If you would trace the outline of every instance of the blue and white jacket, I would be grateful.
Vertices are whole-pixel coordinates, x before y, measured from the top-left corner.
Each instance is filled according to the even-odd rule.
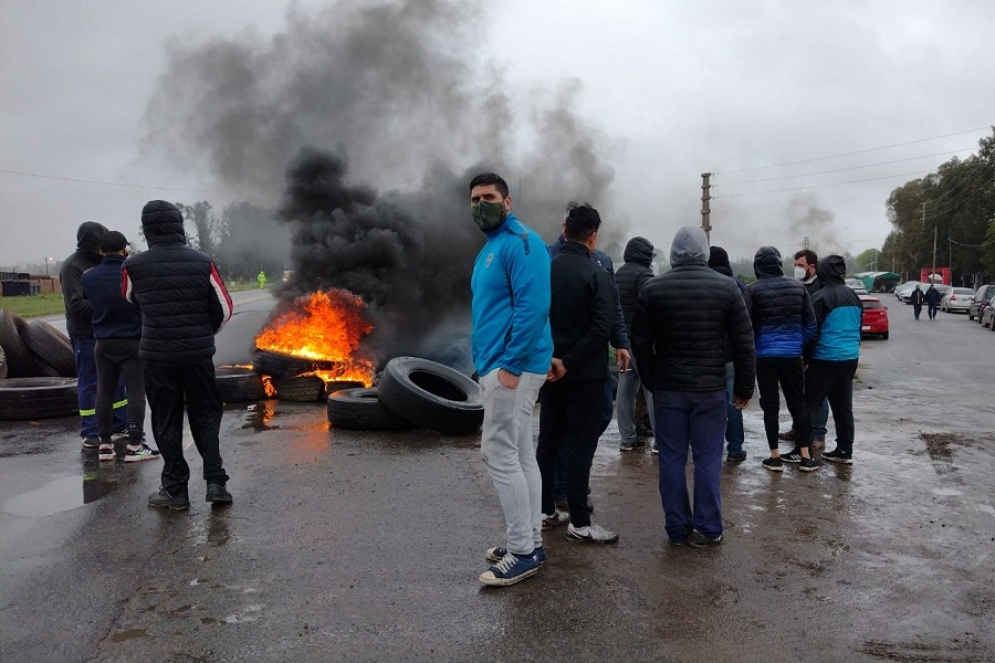
[[[826,361],[848,361],[858,359],[862,316],[862,306],[859,298],[853,290],[845,285],[845,277],[846,269],[844,259],[840,256],[829,256],[819,262],[817,275],[822,287],[813,297],[813,306],[819,325],[817,333],[806,347],[805,358]]]

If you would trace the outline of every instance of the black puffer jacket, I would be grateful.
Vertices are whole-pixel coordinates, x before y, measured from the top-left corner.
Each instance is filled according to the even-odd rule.
[[[93,307],[83,294],[82,283],[82,274],[87,270],[101,263],[99,252],[100,242],[107,229],[102,224],[94,222],[84,222],[79,226],[77,234],[77,250],[65,260],[60,272],[60,280],[65,302],[67,335],[71,338],[92,338],[94,334],[92,325]]]
[[[706,236],[700,228],[686,227],[677,232],[671,248],[671,272],[650,279],[639,296],[632,331],[633,348],[642,381],[650,389],[693,392],[721,391],[725,389],[725,346],[727,341],[731,344],[735,369],[734,395],[744,399],[753,398],[755,371],[753,334],[744,300],[734,280],[713,271],[706,264],[709,252]]]
[[[756,357],[792,358],[801,356],[804,346],[816,332],[816,321],[807,289],[799,280],[784,276],[781,255],[775,247],[765,246],[757,250],[754,261],[754,269],[758,280],[748,286],[749,293],[752,300],[751,315],[755,335]]]
[[[625,248],[624,255],[625,264],[617,270],[615,277],[627,330],[632,329],[632,319],[635,311],[638,295],[644,286],[653,276],[651,268],[654,246],[649,240],[638,236],[629,240]]]
[[[150,201],[142,211],[142,227],[150,250],[128,258],[122,271],[122,286],[125,297],[141,306],[143,322],[140,354],[148,363],[173,366],[194,364],[211,358],[215,352],[214,336],[232,315],[232,301],[213,262],[206,254],[186,246],[181,212],[167,201]]]
[[[748,312],[752,309],[752,303],[748,289],[745,283],[741,280],[736,278],[731,268],[731,263],[729,259],[727,251],[721,247],[713,246],[710,249],[710,254],[708,262],[708,266],[718,273],[733,279],[736,283],[744,300]],[[733,355],[731,343],[726,342],[725,358],[727,363],[733,361]]]

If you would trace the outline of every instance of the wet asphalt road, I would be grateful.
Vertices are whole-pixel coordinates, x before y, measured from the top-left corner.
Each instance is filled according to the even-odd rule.
[[[0,661],[571,661],[995,661],[995,498],[992,487],[995,416],[991,395],[995,335],[960,315],[941,314],[936,322],[912,321],[911,308],[890,300],[892,339],[864,342],[856,401],[857,441],[853,467],[826,465],[817,473],[773,475],[759,467],[766,451],[757,404],[747,412],[748,462],[722,470],[726,542],[714,550],[667,547],[656,485],[656,456],[618,452],[614,425],[603,438],[592,473],[595,520],[621,533],[618,546],[600,547],[566,542],[563,529],[547,532],[548,563],[540,575],[508,589],[485,589],[477,581],[486,548],[502,543],[503,524],[497,498],[479,458],[477,435],[449,438],[430,433],[374,434],[329,430],[323,406],[269,401],[252,411],[234,403],[225,413],[222,448],[236,504],[212,511],[202,500],[202,483],[192,483],[189,513],[148,510],[144,498],[158,486],[158,461],[133,465],[97,462],[80,455],[74,419],[0,425]],[[237,356],[245,348],[236,315],[219,355]],[[266,315],[264,299],[242,306],[245,323]]]

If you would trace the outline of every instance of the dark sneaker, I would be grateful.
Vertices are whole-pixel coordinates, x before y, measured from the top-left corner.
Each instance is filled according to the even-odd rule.
[[[801,458],[799,465],[799,470],[803,472],[810,472],[818,470],[821,465],[818,461],[810,458]]]
[[[114,460],[116,456],[113,444],[99,444],[98,457],[100,461],[110,461]]]
[[[85,438],[82,442],[82,449],[85,451],[89,451],[98,449],[100,445],[100,442],[99,438]]]
[[[515,584],[538,573],[540,565],[535,553],[529,556],[520,556],[509,553],[487,571],[479,575],[480,582],[487,586],[507,586]]]
[[[793,428],[789,430],[784,432],[778,433],[778,439],[783,441],[794,442],[796,439],[796,434]]]
[[[133,449],[131,444],[126,449],[124,455],[124,462],[139,462],[147,460],[154,460],[160,458],[160,453],[156,450],[152,449],[143,443],[138,447]]]
[[[622,442],[619,447],[620,451],[632,451],[638,448],[636,443],[628,443]]]
[[[702,548],[716,546],[721,544],[723,540],[723,535],[719,535],[716,537],[709,537],[695,530],[694,529],[687,539],[687,545],[697,548]]]
[[[736,463],[741,462],[747,459],[748,456],[746,451],[742,451],[735,454],[732,453],[728,454],[726,461],[732,463]]]
[[[783,466],[780,458],[766,458],[762,463],[763,467],[771,471],[779,472],[783,472]]]
[[[672,536],[669,540],[669,545],[674,546],[687,546],[687,538],[673,538]]]
[[[486,560],[493,562],[500,562],[508,553],[508,549],[504,546],[487,549],[486,556]],[[546,562],[547,557],[543,546],[539,546],[534,549],[534,553],[540,566]]]
[[[838,448],[830,452],[826,452],[822,454],[822,458],[835,463],[846,464],[852,464],[852,453],[843,451]]]
[[[616,543],[619,538],[618,534],[592,522],[590,525],[584,527],[576,528],[570,523],[567,528],[566,538],[569,540],[583,541],[591,543]]]
[[[569,514],[569,502],[565,499],[561,499],[554,502],[556,508]],[[588,501],[586,506],[588,513],[594,513],[594,508],[593,504],[588,497]]]
[[[188,509],[190,505],[188,494],[185,490],[172,496],[165,488],[161,487],[158,492],[149,496],[148,501],[149,506],[165,508],[176,510],[184,510]]]
[[[780,460],[783,462],[796,464],[801,462],[802,458],[800,451],[796,448],[791,451],[787,453],[780,454]]]
[[[569,522],[570,517],[568,512],[559,509],[555,509],[552,515],[543,514],[543,518],[541,528],[544,531],[563,525]]]
[[[223,484],[209,483],[207,486],[206,501],[215,504],[231,504],[233,501],[233,497],[226,489]]]

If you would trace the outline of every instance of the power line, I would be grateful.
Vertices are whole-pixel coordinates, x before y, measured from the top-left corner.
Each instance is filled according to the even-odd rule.
[[[899,163],[922,159],[948,155],[978,149],[974,147],[960,149],[927,155],[887,161],[863,165],[846,167],[796,175],[790,175],[758,179],[727,183],[720,183],[713,185],[713,188],[718,188],[724,186],[734,186],[738,185],[799,178],[833,173]]]
[[[149,190],[204,193],[235,196],[241,196],[242,194],[232,192],[202,189],[152,186],[129,183],[114,182],[57,176],[5,169],[0,168],[0,173],[43,179],[110,186],[117,187]]]
[[[913,175],[924,175],[923,170],[877,177],[864,178],[831,183],[804,186],[772,190],[768,190],[722,195],[724,196],[713,196],[712,199],[721,199],[775,193],[795,191],[818,188],[822,188],[856,183],[912,176]]]
[[[932,137],[919,139],[902,143],[853,151],[849,152],[794,161],[768,165],[726,170],[719,173],[713,172],[714,175],[723,174],[728,174],[773,168],[806,163],[848,156],[915,144],[982,131],[987,131],[991,129],[991,125],[983,127]]]

